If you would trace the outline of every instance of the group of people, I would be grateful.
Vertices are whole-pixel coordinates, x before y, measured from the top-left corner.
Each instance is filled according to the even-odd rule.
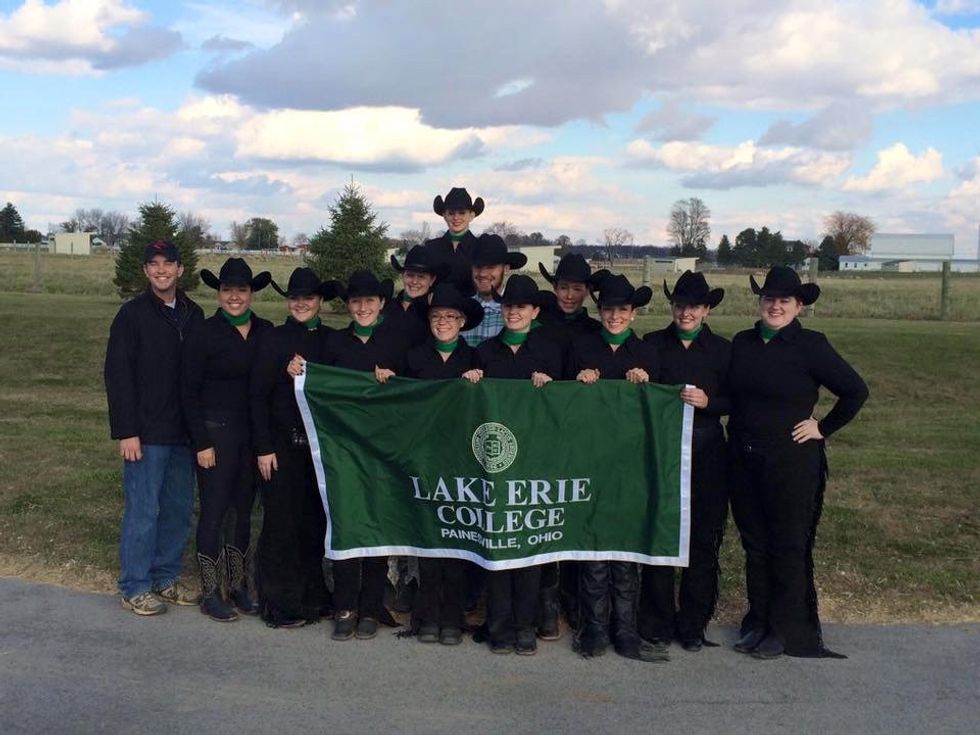
[[[730,504],[744,547],[748,607],[735,649],[759,658],[836,656],[823,643],[813,576],[812,553],[827,471],[823,441],[855,416],[869,394],[864,381],[820,333],[802,328],[798,314],[819,297],[819,289],[782,265],[771,268],[761,286],[750,276],[751,289],[759,298],[759,320],[730,341],[713,333],[706,318],[725,296],[699,273],[685,272],[664,294],[671,306],[671,323],[641,337],[631,326],[654,292],[568,253],[553,270],[538,264],[550,290],[519,270],[528,262],[494,234],[473,235],[469,226],[485,204],[457,187],[432,205],[449,226],[445,234],[390,260],[403,285],[358,270],[345,282],[321,280],[310,268],[296,268],[284,289],[265,272],[255,275],[244,260],[230,257],[216,274],[202,269],[201,280],[217,292],[218,309],[210,318],[176,286],[183,269],[174,244],[160,240],[145,247],[146,292],[122,306],[111,327],[105,369],[111,431],[124,462],[119,588],[124,609],[155,616],[171,605],[195,605],[217,622],[258,614],[270,627],[291,628],[333,617],[333,639],[373,638],[380,624],[396,624],[386,607],[388,560],[376,556],[331,562],[327,579],[322,554],[326,519],[292,382],[309,361],[372,373],[381,384],[395,375],[423,380],[498,378],[529,381],[540,390],[554,380],[681,384],[680,399],[694,408],[689,566],[681,570],[616,561],[552,563],[490,573],[461,560],[419,558],[410,632],[422,643],[460,644],[465,633],[465,612],[486,595],[486,620],[472,635],[496,653],[534,654],[539,640],[559,639],[561,611],[574,631],[573,648],[587,658],[608,650],[642,661],[665,661],[674,639],[691,652],[713,644],[704,636],[718,596],[718,554]],[[194,469],[201,503],[196,539],[200,595],[180,581],[181,557],[192,522]],[[285,298],[290,315],[276,327],[251,311],[253,295],[270,284]],[[348,327],[333,330],[319,321],[323,301],[342,298],[351,319]],[[257,488],[264,512],[257,548],[252,548],[250,521]],[[812,415],[822,386],[838,398],[820,421]]]

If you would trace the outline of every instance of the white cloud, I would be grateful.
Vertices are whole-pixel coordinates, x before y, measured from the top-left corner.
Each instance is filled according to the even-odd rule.
[[[851,158],[848,154],[821,152],[795,147],[772,148],[759,146],[753,141],[746,141],[730,147],[701,143],[675,141],[656,147],[645,140],[639,139],[629,143],[625,151],[635,165],[661,167],[685,173],[682,181],[685,186],[694,188],[727,189],[742,186],[764,186],[786,183],[830,186],[849,168]]]
[[[866,105],[859,102],[854,103],[835,103],[822,110],[810,118],[797,124],[782,120],[773,123],[759,141],[760,145],[785,144],[829,150],[852,150],[868,141],[872,132],[872,117]]]
[[[319,110],[392,106],[419,109],[423,122],[438,128],[468,128],[518,124],[555,126],[574,119],[598,120],[609,113],[626,111],[644,96],[677,97],[739,108],[816,109],[857,100],[874,109],[915,102],[924,104],[980,99],[980,31],[946,27],[914,0],[866,0],[860,2],[817,0],[675,0],[655,3],[612,0],[576,3],[574,13],[561,0],[542,0],[534,5],[532,23],[524,0],[500,0],[482,11],[479,23],[459,23],[457,14],[438,12],[436,4],[413,0],[391,0],[385,3],[350,3],[342,15],[334,3],[320,11],[315,3],[299,3],[304,13],[276,45],[206,69],[197,82],[211,92],[231,93],[256,106]],[[441,53],[405,53],[436,38]]]
[[[934,8],[934,12],[941,15],[980,14],[980,0],[938,0]]]
[[[114,68],[141,64],[151,59],[166,57],[181,45],[179,33],[149,25],[149,15],[121,0],[62,0],[49,4],[39,0],[26,0],[20,7],[7,14],[0,14],[0,68],[36,74],[92,75]]]
[[[700,139],[703,134],[712,127],[715,122],[715,118],[695,113],[683,108],[680,102],[675,99],[669,99],[657,109],[646,115],[636,126],[636,131],[647,133],[652,137],[666,141],[683,141]]]
[[[929,182],[939,179],[944,175],[942,158],[942,154],[934,148],[928,146],[920,155],[913,155],[903,143],[897,143],[890,147],[877,152],[875,165],[865,177],[851,177],[844,183],[843,190],[854,191],[878,191],[903,188],[913,184]]]

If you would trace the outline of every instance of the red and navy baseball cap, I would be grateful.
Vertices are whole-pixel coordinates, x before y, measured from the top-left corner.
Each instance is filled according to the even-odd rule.
[[[167,240],[157,240],[146,245],[144,249],[144,263],[151,261],[155,256],[159,255],[163,256],[165,260],[180,263],[181,261],[179,250],[173,243]]]

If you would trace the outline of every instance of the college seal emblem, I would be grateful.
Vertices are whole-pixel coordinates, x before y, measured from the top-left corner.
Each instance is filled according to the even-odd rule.
[[[472,436],[471,445],[474,456],[484,469],[489,473],[499,473],[512,465],[516,458],[518,450],[517,440],[512,431],[502,424],[494,422],[488,422],[477,427]]]

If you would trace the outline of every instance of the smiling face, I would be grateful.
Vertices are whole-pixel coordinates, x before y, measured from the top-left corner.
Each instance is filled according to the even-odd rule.
[[[162,300],[169,302],[175,297],[177,282],[184,272],[183,266],[179,262],[168,260],[162,255],[155,255],[152,259],[144,263],[144,272],[155,295]]]
[[[459,234],[465,232],[476,215],[474,211],[467,209],[446,209],[443,216],[449,230],[453,234]]]
[[[710,312],[710,308],[706,305],[686,305],[672,304],[671,308],[674,326],[680,331],[688,332],[698,328],[703,322],[705,318]]]
[[[576,312],[581,308],[588,293],[587,287],[584,283],[559,280],[554,288],[559,306],[563,313],[572,314]]]
[[[802,302],[794,297],[761,296],[760,301],[760,316],[763,324],[771,329],[780,329],[788,325],[799,315],[802,309]]]
[[[236,317],[246,312],[250,307],[252,300],[252,291],[249,286],[245,286],[225,284],[221,284],[218,291],[218,306],[231,316]]]
[[[353,297],[348,300],[347,305],[349,313],[353,320],[360,326],[370,326],[376,322],[383,306],[383,299],[377,296],[363,296],[359,297]]]
[[[438,341],[449,342],[457,338],[465,320],[465,316],[458,310],[445,307],[437,307],[430,310],[428,317],[431,333]]]
[[[499,264],[501,265],[477,266],[473,266],[472,271],[474,284],[480,296],[487,298],[495,291],[499,292],[507,269],[507,265]]]
[[[512,305],[503,305],[501,308],[505,326],[513,332],[528,332],[532,322],[538,315],[540,310],[539,307],[529,304],[514,304]]]
[[[319,315],[322,299],[320,295],[304,295],[304,296],[287,297],[287,304],[290,314],[296,321],[305,322]]]
[[[603,327],[609,332],[614,335],[620,334],[630,327],[631,323],[635,317],[635,310],[633,306],[628,305],[600,306],[600,317]]]
[[[425,295],[429,291],[435,280],[435,278],[432,274],[424,272],[405,270],[401,277],[404,290],[410,297],[415,298]]]

